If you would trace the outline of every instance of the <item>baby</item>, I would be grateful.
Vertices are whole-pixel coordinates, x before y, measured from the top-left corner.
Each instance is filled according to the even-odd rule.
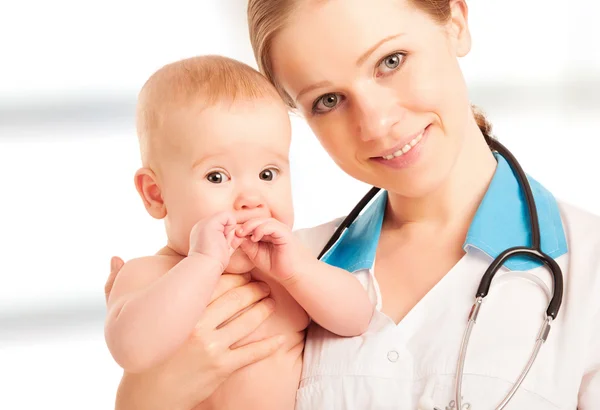
[[[251,273],[252,277],[269,285],[276,312],[248,337],[234,347],[276,335],[292,335],[304,331],[311,319],[328,330],[341,336],[359,335],[367,329],[374,308],[361,284],[349,272],[321,263],[292,235],[293,214],[288,156],[290,144],[291,126],[287,110],[273,86],[259,73],[247,65],[225,57],[203,56],[172,63],[158,70],[144,85],[139,95],[137,124],[143,167],[135,174],[135,185],[148,213],[154,218],[164,219],[168,244],[154,256],[131,260],[122,268],[110,295],[105,330],[107,345],[116,362],[128,372],[140,372],[169,358],[190,336],[210,299],[221,273]],[[228,409],[293,410],[300,376],[303,346],[284,345],[269,358],[234,372],[198,409]]]

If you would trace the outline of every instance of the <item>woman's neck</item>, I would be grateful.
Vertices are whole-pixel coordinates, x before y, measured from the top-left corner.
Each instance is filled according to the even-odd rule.
[[[435,190],[424,197],[416,198],[409,198],[389,192],[389,199],[385,227],[392,230],[409,225],[428,226],[435,230],[450,226],[458,227],[466,233],[494,174],[497,163],[474,120],[457,159],[448,178]]]

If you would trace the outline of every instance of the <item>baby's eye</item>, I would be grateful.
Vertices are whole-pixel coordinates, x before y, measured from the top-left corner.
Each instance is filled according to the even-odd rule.
[[[279,172],[276,168],[268,168],[264,170],[259,174],[260,179],[266,181],[271,181],[275,179],[278,176]]]
[[[206,175],[206,179],[210,182],[216,184],[218,184],[229,181],[230,179],[224,172],[220,171],[214,171],[212,172],[211,172]]]

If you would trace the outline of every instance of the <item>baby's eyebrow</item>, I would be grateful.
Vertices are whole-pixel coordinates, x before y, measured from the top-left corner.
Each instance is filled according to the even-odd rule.
[[[195,160],[192,164],[192,169],[194,169],[200,166],[205,162],[214,157],[218,155],[212,154],[206,154],[208,155],[204,155]]]
[[[284,155],[280,153],[274,152],[272,153],[281,161],[287,164],[289,164],[289,157],[288,155]]]
[[[222,157],[226,156],[231,153],[230,152],[229,150],[225,149],[220,149],[216,150],[214,149],[211,151],[207,150],[197,158],[196,158],[192,164],[192,169],[193,169],[214,158]],[[208,151],[210,152],[205,152]]]

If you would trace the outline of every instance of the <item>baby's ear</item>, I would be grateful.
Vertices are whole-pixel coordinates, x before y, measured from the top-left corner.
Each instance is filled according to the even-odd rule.
[[[148,168],[141,168],[135,173],[134,181],[136,188],[143,202],[146,209],[151,216],[157,219],[163,219],[167,214],[166,207],[162,195],[161,190],[158,184],[156,176],[154,172]]]

